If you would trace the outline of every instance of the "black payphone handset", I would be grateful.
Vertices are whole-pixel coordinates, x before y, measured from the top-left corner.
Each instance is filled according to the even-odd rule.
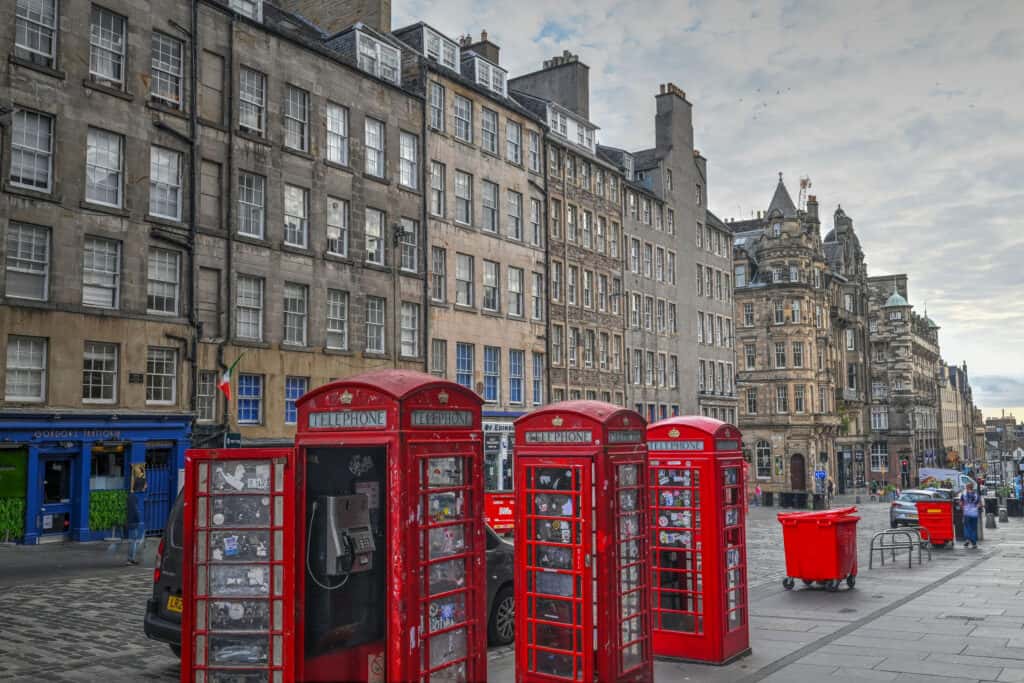
[[[313,532],[313,523],[319,513],[324,515],[322,543],[324,550],[321,572],[324,577],[343,577],[334,585],[326,585],[318,580],[307,556],[307,568],[313,581],[326,590],[336,590],[344,586],[352,574],[369,571],[373,568],[372,555],[376,549],[370,518],[368,497],[363,494],[334,496],[319,496],[313,503],[310,518],[310,537]],[[307,540],[307,554],[311,545]]]

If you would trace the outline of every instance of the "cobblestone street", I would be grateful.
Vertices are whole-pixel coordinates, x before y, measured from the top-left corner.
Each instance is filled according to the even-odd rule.
[[[110,565],[72,578],[23,579],[9,586],[0,575],[0,676],[4,681],[175,681],[178,676],[178,662],[167,646],[145,639],[142,629],[143,610],[151,588],[151,559],[147,568],[123,566],[123,547],[108,553],[97,547],[95,553]],[[827,594],[818,590],[783,593],[784,558],[780,526],[776,519],[779,508],[752,508],[749,515],[748,538],[754,655],[726,669],[707,669],[690,665],[684,672],[692,680],[732,680],[755,673],[762,664],[774,662],[861,617],[963,567],[973,557],[961,549],[937,551],[933,560],[909,571],[904,564],[867,573],[867,551],[871,533],[887,526],[888,504],[862,504],[858,538],[861,580],[856,591]],[[851,634],[828,646],[837,655],[859,646],[883,647],[885,632],[878,634]],[[511,681],[512,647],[491,650],[491,681]],[[33,549],[7,547],[0,549],[0,564],[11,564]],[[659,664],[657,680],[675,680],[680,665]],[[886,616],[886,623],[893,625],[912,617],[905,606],[902,613]],[[970,646],[976,649],[1004,644],[1006,638],[993,642],[981,637]],[[992,542],[1022,525],[1014,522],[992,533]],[[758,610],[758,599],[771,603],[771,609]],[[1000,623],[1000,629],[1020,628],[1020,624]],[[982,553],[991,553],[994,543],[983,544]],[[881,662],[881,655],[873,655],[865,661]],[[973,624],[965,617],[955,625]],[[812,661],[821,661],[825,654],[817,653]],[[156,541],[150,540],[150,553]]]

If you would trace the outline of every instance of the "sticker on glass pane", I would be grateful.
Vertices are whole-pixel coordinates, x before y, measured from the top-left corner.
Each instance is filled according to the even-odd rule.
[[[639,517],[637,514],[630,514],[628,515],[624,515],[620,518],[619,527],[620,536],[624,538],[638,535],[640,526]]]
[[[664,469],[658,471],[658,483],[663,486],[668,485],[672,485],[691,486],[691,479],[690,470]]]
[[[578,490],[578,485],[573,487],[573,471],[569,469],[547,468],[538,468],[536,471],[536,477],[535,488],[551,490]]]
[[[269,683],[269,672],[265,671],[242,671],[220,670],[209,670],[207,679],[208,683]]]
[[[658,521],[658,526],[663,527],[691,528],[691,513],[688,511],[677,512],[679,511],[663,511],[659,514]]]
[[[537,592],[545,594],[563,597],[573,597],[573,578],[571,575],[555,573],[549,571],[535,572]]]
[[[638,469],[637,465],[620,465],[618,468],[620,486],[634,486],[637,484],[638,474]]]
[[[570,624],[574,623],[573,616],[573,606],[571,602],[542,598],[537,599],[536,613],[538,618],[548,621]]]
[[[428,569],[429,591],[431,595],[452,591],[464,587],[466,578],[465,559],[457,559],[431,564]]]
[[[430,683],[467,683],[468,679],[466,662],[462,661],[432,673],[429,678]]]
[[[569,544],[573,542],[572,527],[575,525],[571,522],[560,520],[538,520],[535,522],[537,531],[537,540],[552,543],[558,543]]]
[[[559,569],[573,569],[573,554],[571,548],[566,548],[547,546],[536,546],[537,560],[537,566],[544,568]]]
[[[269,593],[270,575],[268,566],[254,565],[236,565],[225,564],[210,566],[210,594],[214,596],[264,596]]]
[[[464,482],[463,469],[464,460],[460,457],[445,457],[443,458],[431,458],[426,462],[427,476],[427,486],[432,488],[461,486]]]
[[[460,525],[429,529],[429,555],[430,559],[440,558],[464,552],[466,547],[465,540],[465,527]]]
[[[442,493],[430,494],[428,498],[429,502],[429,514],[431,519],[436,522],[442,522],[462,518],[463,493],[459,492]]]
[[[467,654],[467,636],[466,629],[461,628],[431,638],[429,642],[430,658],[430,668],[435,668],[456,660],[465,658]]]
[[[241,636],[225,636],[211,635],[209,645],[210,665],[233,666],[247,666],[266,665],[269,660],[269,638],[265,635]]]
[[[724,477],[724,481],[725,485],[733,485],[737,484],[738,478],[738,470],[735,468],[730,468],[723,470]]]
[[[635,540],[632,540],[620,543],[620,562],[626,562],[639,560],[639,543]]]
[[[213,474],[211,492],[270,492],[270,476],[271,466],[269,461],[225,461],[213,463]]]
[[[430,631],[434,632],[446,629],[466,621],[465,593],[459,593],[431,602],[429,606],[429,617]]]
[[[270,496],[212,496],[210,500],[212,522],[214,527],[265,527],[270,525]]]
[[[665,490],[660,492],[659,501],[661,506],[666,507],[690,507],[692,497],[691,492],[686,490]]]
[[[560,494],[537,494],[534,500],[535,506],[535,514],[547,516],[559,516],[572,517],[574,508],[572,496]]]
[[[266,631],[270,629],[269,612],[269,602],[261,600],[218,600],[209,602],[209,622],[211,631]]]
[[[660,546],[667,546],[687,548],[691,546],[692,540],[692,536],[689,531],[679,532],[661,531],[658,536],[658,541]]]
[[[732,508],[726,510],[726,525],[730,525],[729,526],[737,524],[739,520],[739,513],[738,509]]]
[[[270,538],[270,531],[251,531],[247,532],[235,531],[212,531],[209,536],[210,556],[213,561],[226,561],[253,562],[264,561],[269,558]]]

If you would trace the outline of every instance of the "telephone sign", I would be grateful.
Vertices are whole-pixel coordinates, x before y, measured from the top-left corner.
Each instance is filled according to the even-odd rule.
[[[814,474],[815,478],[818,479],[825,479],[826,477],[826,472],[823,470],[816,470]]]

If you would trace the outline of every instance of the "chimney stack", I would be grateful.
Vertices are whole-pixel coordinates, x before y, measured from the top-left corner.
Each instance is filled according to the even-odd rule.
[[[808,215],[816,220],[818,219],[818,212],[819,206],[815,195],[809,195],[807,199],[807,211]]]
[[[487,30],[482,30],[480,36],[480,41],[473,43],[471,34],[465,37],[466,42],[462,47],[468,50],[472,50],[494,64],[499,65],[500,50],[499,46],[489,40]]]

